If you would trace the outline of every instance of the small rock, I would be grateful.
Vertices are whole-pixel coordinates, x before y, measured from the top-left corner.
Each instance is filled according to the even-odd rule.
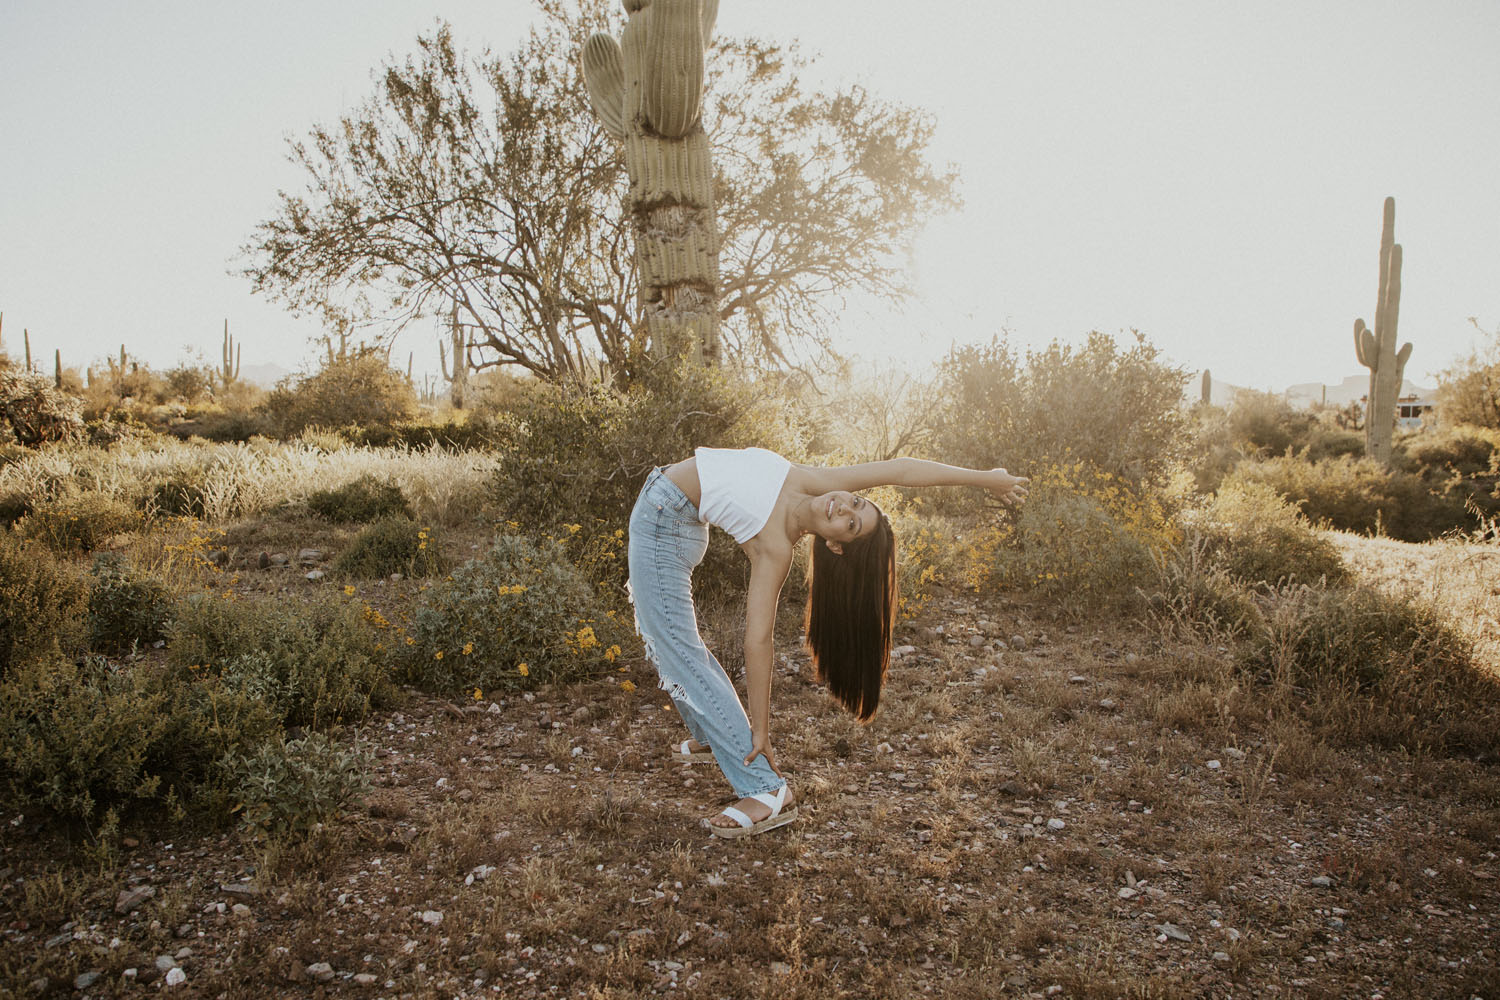
[[[1321,875],[1313,878],[1308,882],[1310,886],[1318,888],[1331,888],[1334,884],[1333,879],[1325,875]]]
[[[570,716],[572,722],[576,724],[586,723],[591,719],[592,711],[588,706],[580,706]]]
[[[330,964],[325,962],[319,962],[308,965],[305,970],[308,977],[319,982],[329,982],[334,978],[335,974]]]
[[[174,936],[179,939],[187,938],[193,935],[193,928],[191,924],[184,923],[176,928],[174,932]]]
[[[836,755],[842,758],[847,758],[851,752],[851,746],[846,737],[839,737],[835,742],[833,749]]]
[[[1014,780],[1006,780],[1000,784],[996,790],[998,794],[1010,796],[1020,796],[1023,792],[1022,787]]]
[[[178,964],[174,956],[164,954],[157,957],[154,964],[158,971],[165,973],[171,969],[177,967]]]
[[[1059,818],[1054,817],[1047,820],[1046,824],[1049,830],[1059,831],[1064,829],[1066,825],[1065,821]]]
[[[190,959],[193,953],[191,948],[187,946],[183,946],[175,953],[174,957],[180,962]]]
[[[1206,766],[1209,770],[1219,770],[1222,766],[1221,761],[1215,759],[1207,761]]]
[[[544,729],[548,729],[552,728],[553,720],[549,712],[543,711],[539,716],[537,722],[538,728]]]
[[[440,925],[444,919],[444,915],[441,911],[431,910],[421,912],[421,918],[422,922],[435,926]]]
[[[156,891],[153,886],[143,885],[130,889],[120,891],[115,904],[115,912],[120,915],[125,915],[138,908],[146,901],[154,897]]]
[[[1108,711],[1116,708],[1116,703],[1113,699],[1105,698],[1098,703],[1100,708]]]
[[[1134,898],[1139,895],[1138,890],[1127,886],[1119,889],[1117,893],[1118,898],[1125,900],[1129,900]]]
[[[576,758],[581,756],[586,752],[582,746],[574,746],[571,751],[571,756]]]
[[[309,548],[305,548],[298,551],[298,561],[304,565],[312,565],[323,561],[324,557],[324,553],[320,550]]]
[[[972,635],[969,639],[968,644],[974,648],[978,648],[984,645],[986,640],[982,635]]]
[[[1161,934],[1169,939],[1181,942],[1191,942],[1191,936],[1172,923],[1164,923],[1156,925],[1155,929]]]
[[[1224,755],[1235,762],[1241,762],[1245,760],[1247,755],[1244,750],[1234,747],[1226,747],[1223,751]]]
[[[219,890],[229,895],[243,898],[252,899],[259,895],[259,890],[247,883],[230,883],[221,885]]]
[[[180,985],[186,981],[186,975],[183,969],[179,967],[174,967],[166,973],[165,982],[168,987],[174,987]]]
[[[139,975],[139,969],[133,967],[123,970],[121,978],[132,982],[138,979]]]
[[[102,977],[102,972],[95,970],[91,970],[79,974],[75,977],[74,984],[74,988],[81,991],[89,988]]]
[[[1009,647],[1018,651],[1024,651],[1027,645],[1024,637],[1020,635],[1014,635],[1010,638]]]
[[[353,981],[356,985],[365,987],[374,986],[378,981],[378,977],[369,973],[359,973],[353,976]]]
[[[235,903],[231,908],[233,915],[241,918],[249,916],[252,911],[250,907],[243,903]]]
[[[1227,963],[1231,960],[1229,954],[1223,951],[1215,951],[1212,956],[1212,960],[1219,963]]]
[[[47,940],[44,946],[47,949],[52,949],[72,942],[73,938],[73,933],[69,931],[57,935]]]
[[[1083,675],[1079,675],[1075,674],[1075,675],[1070,676],[1068,682],[1071,684],[1084,684],[1088,683],[1088,678]]]
[[[791,967],[788,963],[776,961],[770,963],[770,970],[773,974],[782,975],[788,975],[792,972]]]
[[[1345,928],[1345,921],[1341,918],[1336,916],[1331,918],[1327,922],[1327,926],[1331,929],[1337,931],[1343,931]]]
[[[399,582],[405,577],[399,572],[393,572],[388,578],[390,582]]]
[[[1129,666],[1135,666],[1139,661],[1138,655],[1132,652],[1127,652],[1124,657],[1125,664]]]
[[[593,951],[598,954],[604,954],[608,953],[610,949],[607,945],[600,943],[596,943],[591,946]]]
[[[268,552],[263,551],[259,553],[257,560],[257,568],[261,570],[269,569],[271,562],[270,556]]]
[[[305,579],[311,582],[316,582],[324,578],[325,572],[319,569],[314,569],[305,574]]]
[[[269,558],[272,565],[279,567],[284,567],[288,565],[290,561],[288,556],[283,553],[272,553]]]
[[[876,747],[876,752],[882,754],[890,754],[894,752],[894,749],[889,742],[881,742]]]

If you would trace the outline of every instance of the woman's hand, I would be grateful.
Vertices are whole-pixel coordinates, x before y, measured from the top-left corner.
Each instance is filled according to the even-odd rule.
[[[986,473],[991,481],[985,484],[990,493],[1006,504],[1014,505],[1024,500],[1027,495],[1026,485],[1030,482],[1029,478],[1011,475],[1003,468],[995,468]]]
[[[758,735],[752,734],[752,752],[744,759],[744,764],[748,766],[759,756],[764,756],[767,763],[778,776],[784,778],[784,776],[777,765],[774,753],[768,735]]]

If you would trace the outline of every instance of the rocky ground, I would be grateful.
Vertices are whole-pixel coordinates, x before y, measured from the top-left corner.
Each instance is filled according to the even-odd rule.
[[[775,746],[801,804],[797,824],[748,842],[711,839],[699,821],[731,799],[715,768],[670,761],[667,746],[686,735],[643,665],[591,684],[462,705],[415,696],[362,731],[376,756],[376,788],[364,811],[298,847],[267,847],[228,833],[162,839],[128,828],[118,868],[57,861],[60,839],[9,809],[3,817],[0,988],[18,996],[393,997],[1013,997],[1500,997],[1500,765],[1331,746],[1283,703],[1256,699],[1216,647],[1179,643],[1116,621],[1068,624],[1025,602],[957,600],[929,607],[922,627],[907,628],[879,718],[862,728],[831,707],[799,655],[783,657],[775,682]],[[796,647],[791,621],[779,648]]]

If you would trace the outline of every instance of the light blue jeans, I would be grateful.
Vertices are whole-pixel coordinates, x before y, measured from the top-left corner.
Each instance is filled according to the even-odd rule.
[[[691,589],[691,574],[706,553],[709,531],[691,500],[658,468],[649,474],[630,518],[628,552],[629,584],[636,617],[636,626],[657,669],[662,689],[668,692],[694,739],[712,749],[717,764],[739,797],[776,791],[786,783],[761,756],[748,766],[743,763],[753,746],[749,721],[729,676],[704,643],[698,629]]]

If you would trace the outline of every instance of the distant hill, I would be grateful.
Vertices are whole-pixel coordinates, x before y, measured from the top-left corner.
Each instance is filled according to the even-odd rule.
[[[273,363],[254,365],[242,365],[240,375],[243,380],[264,388],[271,388],[283,377],[293,374],[292,370]]]
[[[1324,401],[1324,388],[1328,405],[1341,406],[1358,401],[1369,392],[1369,374],[1347,376],[1337,385],[1326,385],[1316,382],[1292,385],[1280,394],[1294,407],[1309,407]],[[1213,378],[1209,398],[1212,405],[1223,407],[1230,405],[1236,396],[1247,388]],[[1402,385],[1400,397],[1415,395],[1420,399],[1430,401],[1435,397],[1435,391],[1406,380]],[[1186,397],[1196,403],[1200,397],[1200,382],[1196,377],[1188,381]]]

